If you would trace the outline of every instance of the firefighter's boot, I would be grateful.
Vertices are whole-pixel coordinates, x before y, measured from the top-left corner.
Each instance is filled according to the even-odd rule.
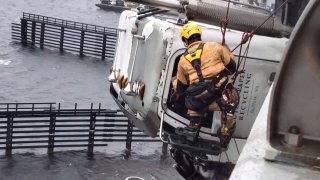
[[[221,127],[218,131],[217,134],[220,140],[220,144],[221,148],[223,148],[227,149],[229,143],[236,128],[236,124],[234,116],[231,114],[227,114],[226,116],[222,115],[222,119],[224,120]]]
[[[179,135],[185,136],[188,141],[194,141],[198,138],[201,126],[202,118],[203,117],[197,116],[192,116],[194,117],[190,117],[190,123],[187,127],[183,128],[178,128],[176,129],[176,133]]]

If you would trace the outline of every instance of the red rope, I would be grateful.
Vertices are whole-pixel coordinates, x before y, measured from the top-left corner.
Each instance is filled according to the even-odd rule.
[[[243,66],[242,69],[238,70],[239,72],[239,74],[244,73],[247,59],[247,56],[249,51],[250,45],[252,38],[251,36],[249,40],[248,39],[248,44],[244,53],[242,57],[242,59],[244,58],[244,60],[242,60],[241,62],[242,64],[242,61],[243,61]]]
[[[239,58],[237,66],[236,72],[233,77],[233,84],[234,84],[239,74],[245,73],[245,69],[247,58],[247,57],[249,50],[251,42],[253,35],[250,33],[243,33],[241,42],[239,46],[240,46],[240,48],[238,58]],[[247,41],[248,43],[248,44],[242,56],[242,52],[243,46]],[[240,70],[241,65],[242,65],[242,68]],[[242,64],[243,63],[243,66]]]
[[[249,51],[250,45],[252,38],[256,31],[260,29],[268,20],[288,2],[288,0],[285,0],[267,19],[262,23],[250,32],[245,32],[243,33],[241,41],[231,52],[233,52],[239,47],[240,47],[238,59],[239,57],[239,59],[236,72],[234,76],[233,77],[233,82],[234,84],[236,80],[238,75],[244,73],[245,71],[246,62],[248,53]],[[245,50],[243,55],[242,56],[242,51],[243,45],[247,43],[248,41],[248,44]],[[241,65],[242,65],[242,69],[240,69]],[[241,64],[243,63],[243,65]]]
[[[223,47],[225,45],[225,41],[226,29],[228,25],[229,21],[229,14],[230,4],[231,0],[229,0],[228,3],[228,5],[226,15],[221,21],[220,24],[220,28],[222,35],[222,43]]]

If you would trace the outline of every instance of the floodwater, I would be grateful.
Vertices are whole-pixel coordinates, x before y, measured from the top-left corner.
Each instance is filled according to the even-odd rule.
[[[120,13],[102,11],[94,5],[98,1],[88,0],[0,0],[0,102],[53,102],[62,103],[62,108],[78,103],[78,107],[88,108],[91,103],[102,103],[102,107],[113,109],[117,108],[108,92],[107,72],[112,62],[88,57],[80,58],[76,55],[67,53],[60,55],[56,50],[32,48],[24,48],[17,44],[11,42],[11,23],[19,23],[22,13],[26,12],[109,27],[116,27]],[[133,143],[132,156],[129,160],[124,160],[121,154],[124,148],[124,143],[118,144],[114,143],[106,148],[99,148],[93,159],[88,159],[84,151],[69,151],[72,149],[65,149],[55,153],[53,157],[49,157],[43,152],[34,149],[22,154],[16,152],[12,157],[4,157],[0,150],[0,180],[22,179],[21,180],[45,179],[96,180],[113,180],[124,179],[129,176],[139,176],[145,179],[164,180],[178,180],[182,179],[172,167],[172,162],[169,157],[166,161],[160,161],[161,144]]]
[[[180,178],[178,174],[172,172],[171,161],[165,160],[160,162],[158,154],[146,157],[140,156],[134,159],[126,160],[119,156],[108,156],[107,154],[97,153],[95,155],[92,159],[86,158],[86,153],[83,151],[69,151],[67,152],[61,152],[55,153],[54,157],[41,156],[32,154],[20,154],[10,158],[0,158],[0,179],[3,180],[76,180],[123,180],[131,176],[140,177],[146,180],[179,180]]]
[[[76,102],[84,106],[89,106],[89,103],[102,103],[104,107],[115,107],[115,104],[108,93],[107,70],[112,62],[106,62],[93,58],[85,58],[79,59],[79,57],[68,53],[61,55],[55,50],[44,50],[28,48],[23,48],[18,44],[11,43],[11,23],[19,23],[23,12],[27,12],[76,21],[110,27],[116,27],[119,13],[102,11],[95,6],[95,1],[89,0],[16,0],[12,1],[6,0],[0,0],[0,40],[0,81],[1,85],[0,96],[0,102],[60,102],[64,105],[72,104]]]

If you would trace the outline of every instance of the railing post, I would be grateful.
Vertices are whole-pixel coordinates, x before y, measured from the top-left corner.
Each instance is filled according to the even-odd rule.
[[[45,23],[41,23],[41,27],[40,42],[40,48],[43,49],[44,47],[44,39],[45,27]]]
[[[131,154],[131,147],[132,139],[133,125],[129,119],[128,121],[127,129],[126,144],[126,148],[125,155],[127,159]]]
[[[162,148],[162,152],[161,159],[165,159],[167,157],[168,149],[168,143],[163,143]],[[163,137],[165,141],[168,139],[168,135],[166,134],[165,133]]]
[[[84,43],[84,39],[85,31],[82,30],[81,33],[80,45],[80,49],[79,54],[82,58],[83,55],[83,51]]]
[[[31,38],[31,43],[32,41],[31,46],[33,46],[35,45],[35,38],[36,26],[36,22],[34,21],[32,21],[32,25]]]
[[[6,145],[6,156],[11,156],[12,154],[12,143],[13,131],[13,127],[14,115],[12,113],[8,113],[7,118],[7,128]]]
[[[56,114],[54,113],[50,113],[50,118],[49,131],[48,146],[48,152],[46,152],[50,155],[52,155],[54,151],[54,142],[55,132],[56,118]],[[51,110],[51,106],[50,104],[50,108]]]
[[[64,37],[64,29],[65,29],[62,25],[61,29],[60,38],[60,48],[59,46],[60,53],[63,52]]]
[[[105,33],[103,36],[102,52],[102,57],[101,55],[103,61],[104,60],[105,60],[106,46],[107,35]]]
[[[96,113],[91,112],[90,119],[90,127],[89,132],[88,147],[88,156],[91,157],[93,156],[94,143],[95,129],[96,117]]]
[[[27,27],[28,21],[25,19],[21,19],[21,42],[23,46],[27,46]]]

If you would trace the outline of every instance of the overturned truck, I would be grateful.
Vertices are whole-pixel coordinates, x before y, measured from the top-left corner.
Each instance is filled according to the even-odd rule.
[[[185,47],[181,41],[180,32],[183,22],[192,21],[199,23],[204,31],[202,38],[204,42],[212,41],[221,42],[221,29],[218,25],[226,12],[227,2],[221,2],[214,4],[210,4],[200,1],[167,1],[129,0],[139,3],[158,6],[154,8],[125,11],[120,15],[116,56],[108,79],[111,83],[110,92],[120,108],[137,127],[150,136],[154,137],[158,135],[163,141],[172,145],[171,153],[177,164],[176,168],[182,176],[186,178],[192,175],[207,178],[212,177],[217,168],[216,164],[223,166],[227,163],[235,164],[262,104],[274,78],[275,73],[292,27],[283,24],[283,15],[279,16],[272,14],[265,9],[234,5],[230,5],[229,28],[226,37],[226,42],[231,49],[238,46],[242,39],[243,31],[249,32],[269,17],[272,17],[256,31],[251,43],[249,52],[243,57],[238,48],[234,52],[237,60],[246,58],[245,71],[236,79],[235,86],[240,94],[240,103],[236,113],[237,119],[237,128],[227,150],[218,152],[210,149],[218,140],[216,133],[221,124],[221,111],[208,114],[198,137],[205,143],[188,144],[176,143],[172,138],[177,127],[184,127],[189,123],[183,106],[178,108],[171,104],[169,100],[172,92],[172,81],[177,71],[177,65],[181,55],[185,52]],[[168,9],[182,13],[175,16],[173,12],[168,13]]]

